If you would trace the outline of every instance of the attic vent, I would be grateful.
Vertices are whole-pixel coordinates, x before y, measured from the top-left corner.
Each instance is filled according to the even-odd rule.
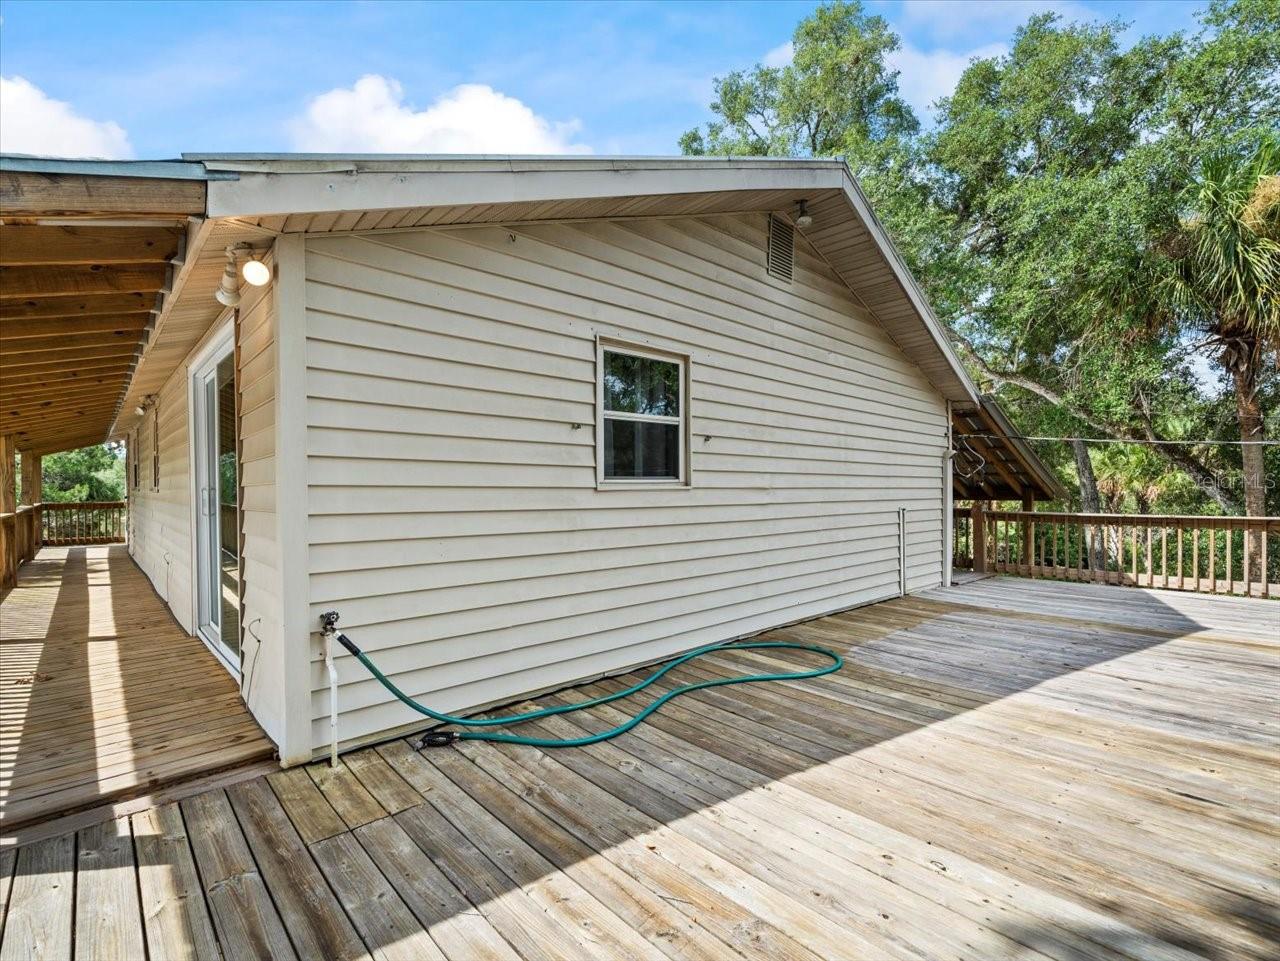
[[[768,273],[787,282],[791,282],[793,274],[794,246],[794,230],[791,224],[772,214],[769,219],[767,266]]]

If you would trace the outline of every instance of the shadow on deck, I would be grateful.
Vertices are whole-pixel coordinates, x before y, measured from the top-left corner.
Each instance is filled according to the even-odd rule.
[[[339,768],[297,767],[0,854],[0,893],[12,872],[1,954],[85,944],[108,945],[120,956],[169,956],[180,945],[197,957],[451,958],[831,958],[1270,958],[1277,938],[1277,718],[1280,606],[1266,602],[998,578],[878,604],[768,634],[836,647],[849,661],[839,674],[799,683],[702,691],[673,703],[636,730],[604,745],[557,751],[475,744],[420,754],[403,739],[347,755]],[[769,653],[729,652],[669,676],[673,684],[778,664]],[[612,725],[621,715],[610,706],[521,728],[556,737]],[[633,674],[566,693],[575,700],[625,686]]]
[[[123,545],[43,548],[33,562],[21,568],[18,585],[0,603],[0,712],[4,729],[0,737],[0,815],[5,835],[31,822],[133,796],[207,772],[270,756],[275,749],[246,709],[234,680],[202,644],[179,627]]]

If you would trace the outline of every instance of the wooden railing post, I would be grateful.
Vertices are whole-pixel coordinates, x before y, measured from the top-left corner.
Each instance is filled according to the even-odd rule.
[[[973,572],[978,573],[987,573],[988,569],[987,558],[987,534],[984,502],[980,500],[974,500],[971,510],[971,528],[973,563]]]
[[[14,458],[15,451],[14,436],[0,434],[0,590],[16,586],[16,575],[18,563],[17,552],[17,527]]]
[[[25,450],[21,455],[21,491],[20,504],[31,508],[22,516],[25,527],[23,535],[23,544],[25,548],[24,561],[29,563],[33,561],[40,545],[39,504],[41,500],[42,474],[42,457]]]
[[[1023,518],[1021,524],[1021,553],[1019,571],[1025,567],[1027,574],[1031,574],[1034,566],[1032,551],[1033,524],[1030,518]],[[1027,513],[1034,511],[1034,495],[1028,493],[1023,495],[1022,502],[1022,512]]]

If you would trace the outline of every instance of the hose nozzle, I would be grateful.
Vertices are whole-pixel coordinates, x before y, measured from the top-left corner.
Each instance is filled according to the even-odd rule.
[[[451,745],[460,739],[459,733],[452,731],[428,731],[422,738],[419,748],[422,749],[430,747],[442,747]]]

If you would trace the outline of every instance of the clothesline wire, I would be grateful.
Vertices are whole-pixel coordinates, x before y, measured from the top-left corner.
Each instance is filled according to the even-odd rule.
[[[1280,439],[1246,440],[1223,439],[1178,440],[1120,439],[1113,438],[1040,436],[1015,434],[1001,435],[986,433],[956,433],[957,438],[965,437],[995,440],[1009,439],[1038,442],[1057,441],[1102,444],[1129,444],[1153,446],[1187,446],[1210,445],[1267,446],[1280,445]]]

